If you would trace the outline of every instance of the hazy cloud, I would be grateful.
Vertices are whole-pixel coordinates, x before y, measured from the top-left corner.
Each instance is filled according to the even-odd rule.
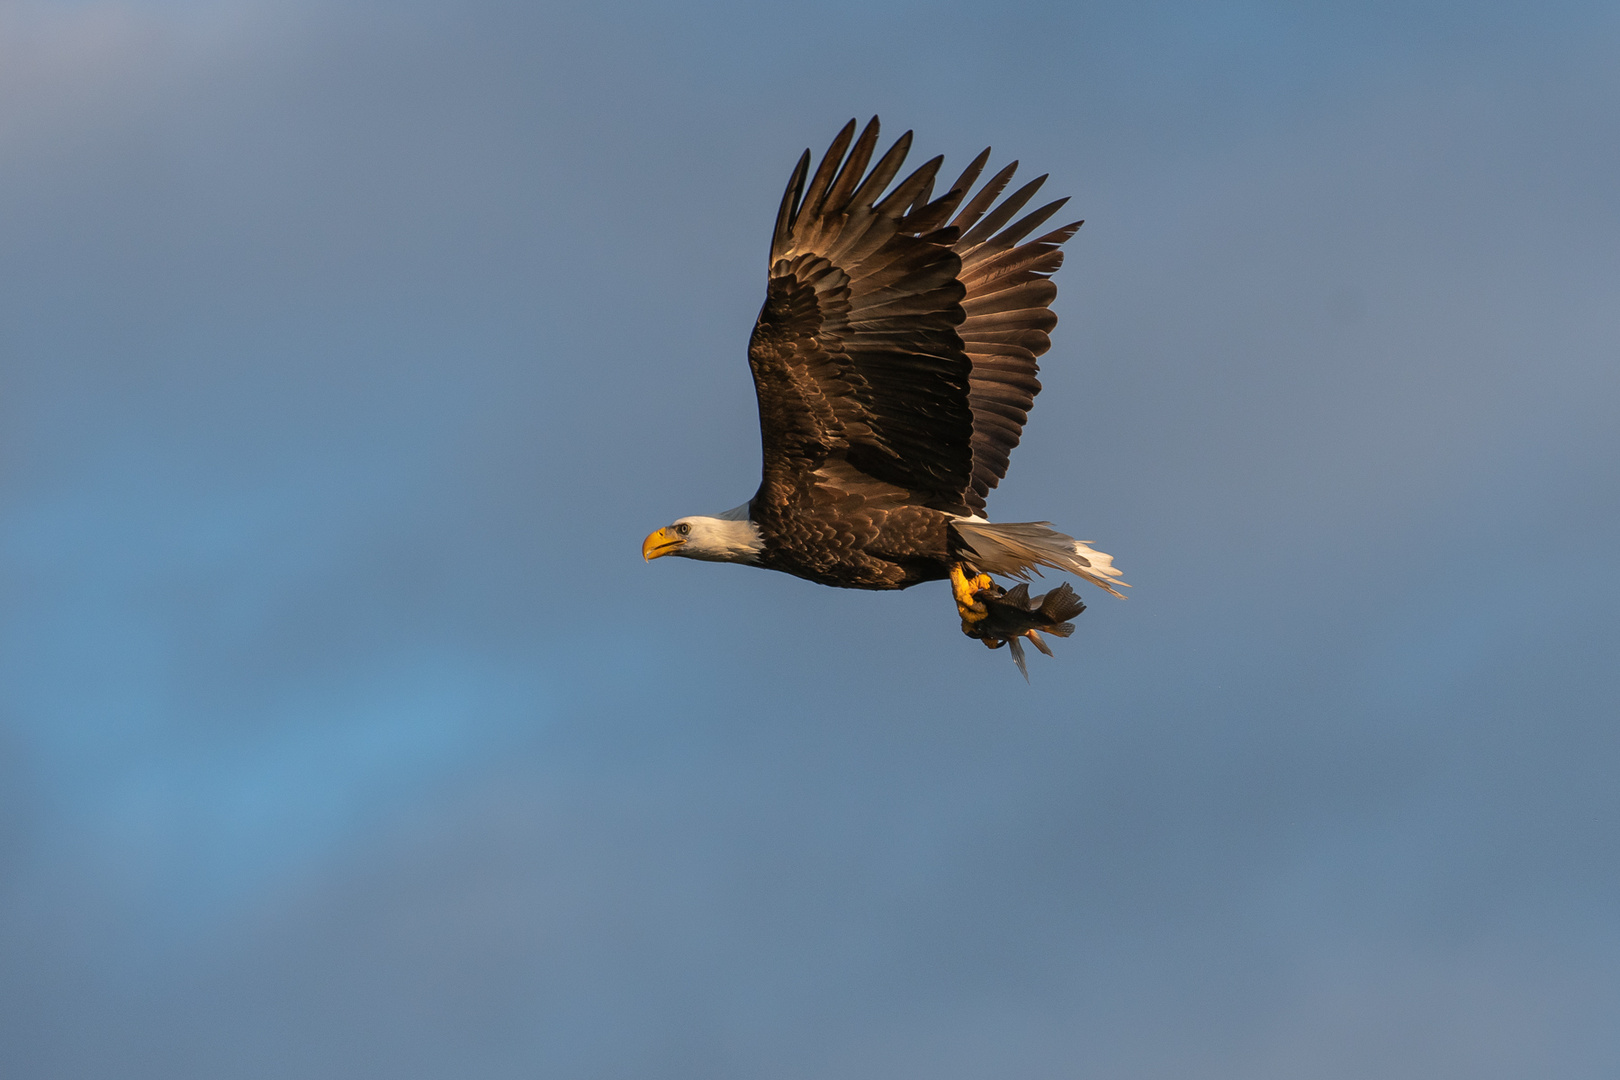
[[[0,1072],[26,1077],[841,1076],[1605,1077],[1620,1063],[1616,736],[1617,251],[1615,17],[1607,8],[1432,5],[1315,14],[1270,4],[885,8],[282,7],[158,4],[12,5],[0,25]],[[734,506],[757,484],[757,433],[742,348],[759,300],[767,225],[795,154],[870,111],[958,162],[988,142],[1061,190],[1087,220],[1059,277],[1061,322],[1029,433],[990,509],[1001,519],[1049,518],[1115,554],[1137,590],[1127,604],[1091,596],[1077,635],[1024,686],[1006,659],[962,639],[942,589],[860,596],[730,567],[641,565],[639,537],[676,515]]]

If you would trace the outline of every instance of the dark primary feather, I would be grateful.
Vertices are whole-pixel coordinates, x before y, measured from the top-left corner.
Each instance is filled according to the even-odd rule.
[[[976,246],[956,245],[964,260],[960,277],[967,291],[966,317],[958,330],[971,361],[970,404],[974,417],[972,478],[965,500],[974,513],[982,513],[987,495],[1006,474],[1011,451],[1017,446],[1039,387],[1037,358],[1047,351],[1056,317],[1049,309],[1057,288],[1048,278],[1062,263],[1061,245],[1081,227],[1078,221],[1020,245],[1019,241],[1062,207],[1063,201],[1051,203]]]
[[[842,129],[811,175],[809,152],[800,159],[785,191],[773,232],[768,293],[748,348],[760,406],[766,473],[755,501],[783,509],[809,487],[830,484],[836,475],[863,499],[924,506],[954,514],[982,511],[987,493],[1002,479],[1038,388],[1035,360],[1049,346],[1054,288],[1046,279],[1062,261],[1059,248],[1079,223],[1019,244],[1063,205],[1061,199],[1007,225],[1038,191],[1044,176],[996,204],[1017,166],[1005,167],[969,198],[990,152],[981,153],[943,196],[929,200],[942,159],[933,159],[890,188],[910,148],[907,132],[867,170],[877,148],[878,122],[875,117],[857,136],[854,120]]]

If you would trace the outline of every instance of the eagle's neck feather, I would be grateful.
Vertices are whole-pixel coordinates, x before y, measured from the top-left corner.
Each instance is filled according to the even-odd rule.
[[[676,553],[690,558],[708,561],[757,563],[764,544],[759,527],[748,516],[748,505],[744,505],[716,516],[694,516],[681,519],[681,523],[689,524],[691,528],[685,543]]]

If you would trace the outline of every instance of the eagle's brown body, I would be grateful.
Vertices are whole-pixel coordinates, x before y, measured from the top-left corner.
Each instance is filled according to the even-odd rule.
[[[755,498],[750,504],[750,518],[759,525],[764,544],[757,564],[827,585],[868,589],[899,589],[948,577],[952,544],[949,535],[950,515],[930,508],[900,504],[888,491],[873,496],[832,485],[814,485],[781,491],[776,498]]]

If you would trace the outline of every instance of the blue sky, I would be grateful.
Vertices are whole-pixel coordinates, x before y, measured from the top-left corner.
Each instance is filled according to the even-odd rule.
[[[0,21],[0,1073],[30,1077],[234,1077],[1611,1077],[1620,1066],[1617,795],[1620,311],[1620,23],[1609,5],[598,5],[594,7],[92,3],[8,5]],[[758,441],[743,346],[761,296],[768,225],[797,153],[870,113],[958,165],[987,144],[1039,174],[1087,220],[1058,278],[1060,322],[1030,429],[989,509],[1002,520],[1047,519],[1113,553],[1136,589],[1124,604],[1100,595],[1026,687],[1006,658],[961,638],[944,586],[869,596],[737,568],[639,560],[640,537],[677,516],[737,505],[757,484]]]

